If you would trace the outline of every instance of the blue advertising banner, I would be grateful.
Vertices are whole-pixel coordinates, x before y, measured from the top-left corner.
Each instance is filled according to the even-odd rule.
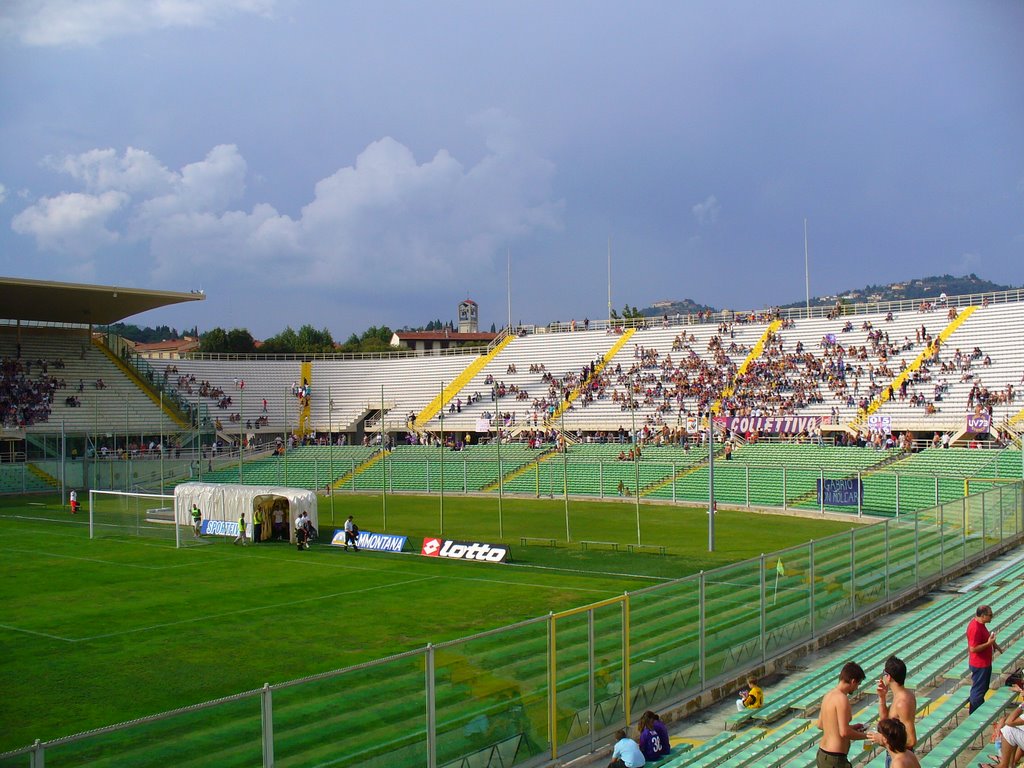
[[[863,504],[863,488],[860,480],[856,478],[848,479],[823,479],[818,478],[817,485],[818,503],[830,506],[847,506],[856,507]]]
[[[201,533],[204,535],[213,535],[233,537],[237,537],[239,533],[238,521],[208,520],[202,520]]]
[[[361,549],[372,551],[402,552],[407,538],[407,536],[376,533],[368,531],[360,531],[357,537],[357,546]],[[330,543],[335,546],[345,546],[344,529],[336,529]]]

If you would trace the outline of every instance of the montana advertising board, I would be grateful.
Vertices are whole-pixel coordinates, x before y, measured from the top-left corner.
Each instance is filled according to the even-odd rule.
[[[356,545],[360,550],[402,553],[407,537],[402,535],[384,534],[361,530],[357,536]],[[334,546],[345,547],[345,530],[336,528],[330,543]]]
[[[479,542],[459,541],[433,537],[423,538],[421,550],[422,556],[492,563],[506,562],[509,558],[509,548],[499,545]]]

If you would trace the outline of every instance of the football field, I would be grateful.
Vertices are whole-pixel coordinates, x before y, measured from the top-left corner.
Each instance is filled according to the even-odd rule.
[[[320,498],[321,543],[304,553],[280,542],[237,547],[227,538],[207,537],[197,546],[175,550],[172,539],[114,535],[90,540],[84,514],[72,519],[55,497],[0,499],[0,646],[5,694],[0,700],[0,751],[25,746],[37,738],[44,740],[333,669],[594,602],[697,571],[849,529],[852,523],[722,511],[716,518],[716,553],[707,553],[707,517],[702,509],[645,505],[640,509],[644,542],[666,546],[668,555],[628,553],[625,544],[636,541],[636,509],[629,504],[572,502],[567,513],[572,542],[566,541],[566,505],[560,500],[505,499],[500,519],[495,499],[445,498],[443,510],[437,497],[335,497],[335,524],[351,513],[365,531],[388,532],[410,536],[407,547],[418,553],[420,538],[439,534],[458,539],[498,542],[500,529],[514,559],[505,565],[438,560],[407,553],[348,552],[326,545],[331,533],[331,500]],[[521,546],[519,536],[555,539],[556,546]],[[618,550],[579,547],[582,540],[622,543]]]

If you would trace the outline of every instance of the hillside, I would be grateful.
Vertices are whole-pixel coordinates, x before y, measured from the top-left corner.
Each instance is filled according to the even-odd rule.
[[[948,275],[926,277],[882,285],[871,285],[831,295],[812,297],[811,302],[812,306],[828,306],[840,299],[852,302],[882,302],[934,298],[945,292],[948,296],[1014,290],[1017,286],[1001,285],[983,279],[972,273],[961,277]],[[688,299],[658,301],[640,311],[642,315],[655,316],[692,313],[704,310],[717,311],[717,308]],[[780,306],[783,308],[805,307],[806,300],[801,300]]]

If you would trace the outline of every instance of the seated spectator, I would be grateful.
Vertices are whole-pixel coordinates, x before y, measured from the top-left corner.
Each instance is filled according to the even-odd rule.
[[[637,730],[637,737],[641,751],[647,761],[656,761],[670,754],[670,745],[667,729],[657,713],[648,710],[643,713],[640,719]]]
[[[615,733],[616,742],[613,749],[612,760],[607,768],[643,768],[646,764],[646,760],[636,741],[629,737],[624,729],[620,729]]]
[[[757,678],[750,674],[746,679],[747,687],[740,690],[740,695],[736,702],[737,710],[741,712],[747,709],[758,709],[763,707],[764,701],[763,689],[758,684]]]

